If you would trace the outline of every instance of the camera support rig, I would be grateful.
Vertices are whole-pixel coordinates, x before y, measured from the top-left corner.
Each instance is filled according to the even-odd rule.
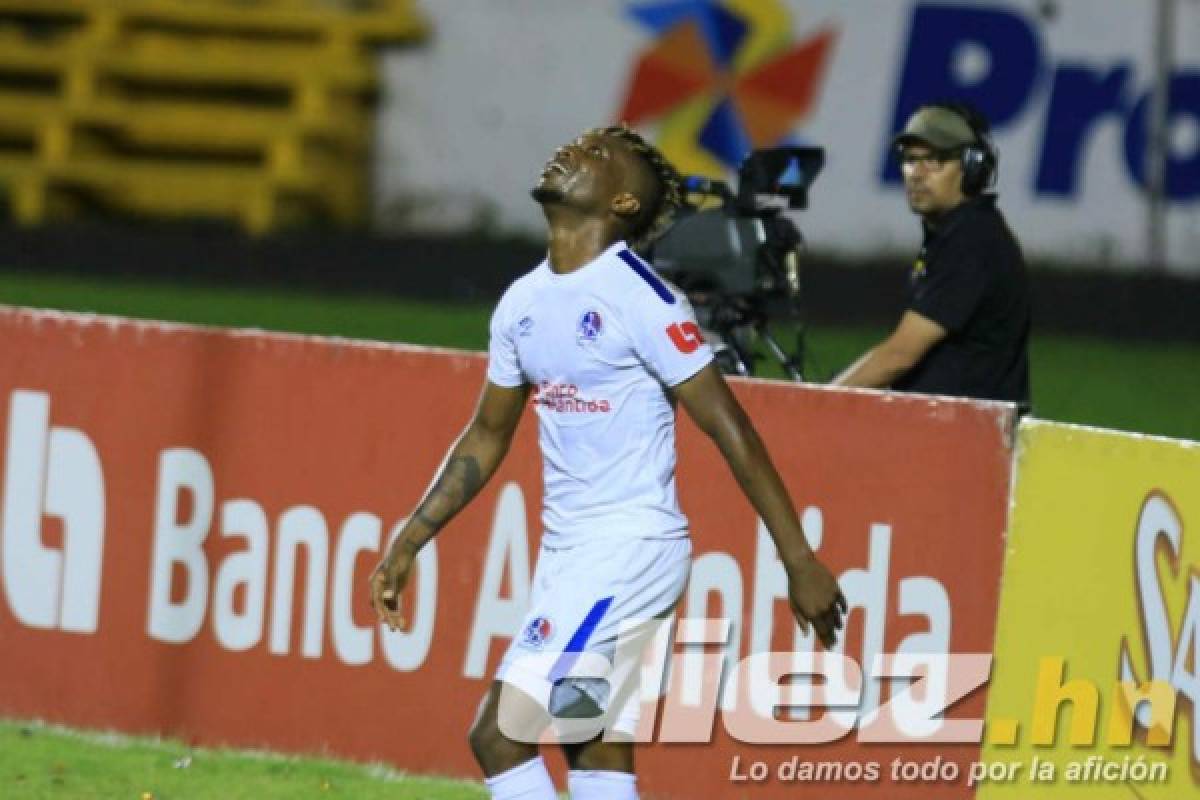
[[[824,164],[824,149],[812,147],[782,147],[754,151],[740,164],[736,194],[725,181],[696,177],[686,177],[684,187],[688,202],[676,223],[654,245],[649,257],[655,269],[686,292],[724,373],[754,375],[757,343],[761,342],[792,380],[803,380],[803,329],[800,311],[800,258],[805,239],[783,210],[808,208],[808,189]],[[770,330],[770,320],[782,305],[785,318],[798,324],[796,350],[790,355]],[[719,201],[715,207],[706,206],[706,199]]]

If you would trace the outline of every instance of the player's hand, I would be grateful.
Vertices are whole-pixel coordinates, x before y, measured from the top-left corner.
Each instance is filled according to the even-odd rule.
[[[416,556],[401,548],[393,548],[378,566],[369,580],[370,601],[379,618],[380,623],[387,625],[390,630],[395,631],[403,629],[406,623],[402,606],[401,596],[410,579]]]
[[[789,600],[795,618],[803,631],[808,634],[810,622],[823,646],[830,648],[836,643],[837,633],[843,626],[843,616],[848,610],[847,602],[831,572],[813,555],[787,569]]]

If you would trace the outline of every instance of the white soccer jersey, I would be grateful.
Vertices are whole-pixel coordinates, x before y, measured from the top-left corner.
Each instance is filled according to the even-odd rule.
[[[690,378],[713,359],[684,295],[659,277],[622,242],[617,242],[592,262],[564,276],[553,272],[547,260],[512,284],[500,301],[491,320],[488,379],[498,386],[532,385],[544,463],[544,546],[570,546],[598,538],[672,538],[686,535],[687,522],[679,507],[675,487],[675,412],[665,390]]]

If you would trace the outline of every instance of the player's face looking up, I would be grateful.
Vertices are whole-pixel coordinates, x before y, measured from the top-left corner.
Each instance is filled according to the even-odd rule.
[[[962,191],[962,166],[957,152],[936,150],[926,145],[914,143],[905,145],[900,155],[901,170],[904,180],[908,202],[913,211],[927,217],[936,217],[954,208],[966,199]]]
[[[658,188],[657,180],[650,169],[625,141],[598,131],[589,131],[574,141],[559,148],[547,163],[531,195],[545,207],[556,206],[592,217],[612,215],[626,225],[635,225],[656,203]]]

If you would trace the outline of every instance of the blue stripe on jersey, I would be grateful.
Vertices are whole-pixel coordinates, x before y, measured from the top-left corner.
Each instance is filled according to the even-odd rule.
[[[614,596],[608,596],[597,601],[586,616],[571,638],[549,673],[549,681],[555,683],[567,675],[586,645],[588,640],[614,600]]]
[[[625,248],[618,252],[619,257],[637,273],[655,292],[663,301],[669,304],[675,304],[676,300],[674,295],[646,264],[633,253]]]

